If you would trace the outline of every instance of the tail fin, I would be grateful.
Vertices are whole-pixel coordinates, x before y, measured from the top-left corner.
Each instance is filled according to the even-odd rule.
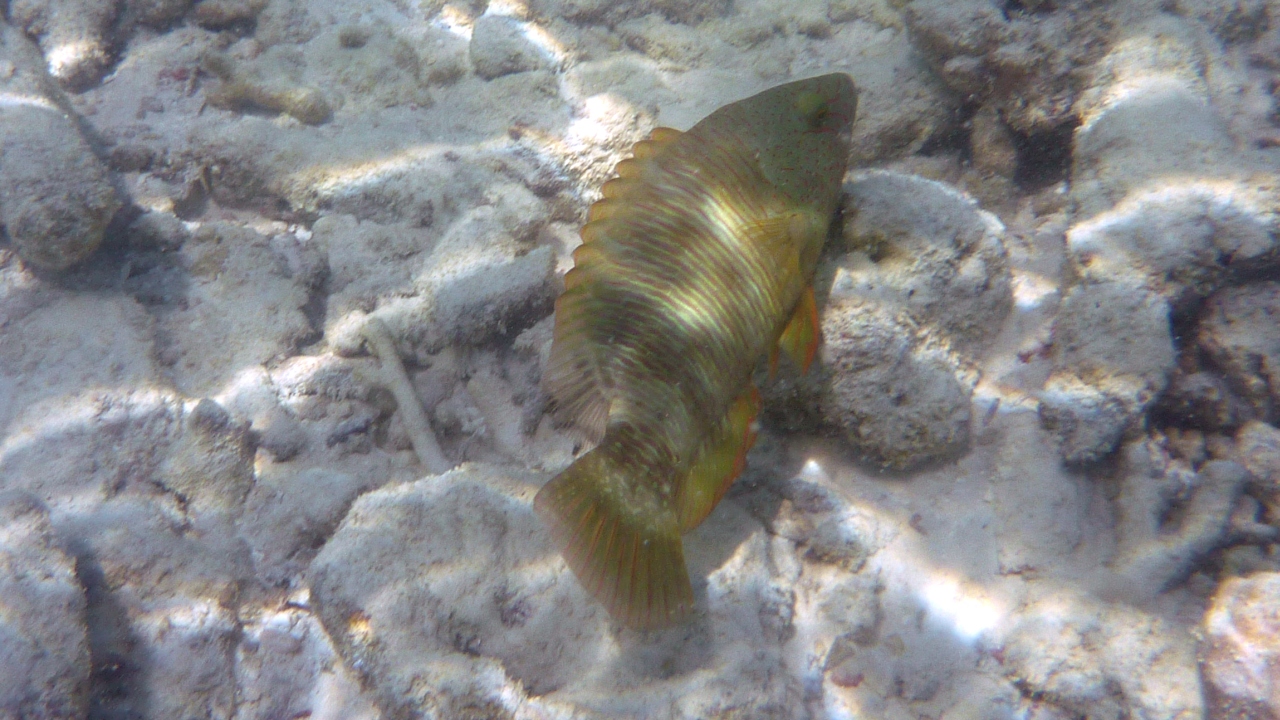
[[[583,587],[607,608],[608,612],[623,624],[640,630],[670,626],[693,607],[692,591],[684,561],[678,519],[674,510],[662,509],[655,503],[626,501],[634,489],[648,489],[648,479],[634,476],[647,470],[622,463],[598,448],[582,457],[541,489],[533,502],[535,510],[551,530],[553,539]]]

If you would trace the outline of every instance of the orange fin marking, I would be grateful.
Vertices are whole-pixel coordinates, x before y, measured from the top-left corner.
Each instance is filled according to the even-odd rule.
[[[612,616],[629,627],[647,629],[669,626],[689,612],[693,604],[692,590],[684,560],[676,513],[658,510],[653,518],[624,502],[625,492],[615,492],[616,488],[642,486],[649,480],[631,476],[649,471],[647,467],[639,467],[597,448],[582,457],[541,489],[534,500],[534,509],[548,526],[555,544],[585,590],[601,602]]]
[[[813,362],[820,340],[820,325],[812,286],[808,286],[803,292],[792,317],[779,339],[778,345],[800,368],[802,373],[806,373]]]
[[[760,408],[760,396],[755,386],[749,386],[730,407],[725,417],[704,444],[681,486],[679,504],[681,533],[695,528],[710,514],[745,467],[746,455],[756,439],[755,420]]]

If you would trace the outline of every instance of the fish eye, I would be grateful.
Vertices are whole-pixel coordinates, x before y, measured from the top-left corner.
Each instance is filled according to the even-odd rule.
[[[825,121],[829,113],[829,107],[827,101],[821,94],[811,91],[802,92],[797,98],[795,105],[796,109],[811,127],[818,127]]]

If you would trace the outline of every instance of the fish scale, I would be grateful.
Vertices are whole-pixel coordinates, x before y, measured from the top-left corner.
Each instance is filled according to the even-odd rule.
[[[578,427],[597,444],[539,491],[534,505],[581,585],[623,624],[638,628],[666,627],[688,613],[694,604],[680,537],[710,513],[743,467],[760,401],[749,377],[759,359],[779,347],[805,368],[818,341],[811,283],[818,256],[837,208],[858,94],[848,75],[832,74],[782,85],[720,108],[684,133],[660,127],[638,144],[602,189],[603,200],[592,206],[561,297],[557,301],[552,347],[544,381],[558,419]]]

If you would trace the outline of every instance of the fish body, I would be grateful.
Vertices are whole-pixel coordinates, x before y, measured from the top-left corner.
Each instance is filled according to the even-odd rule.
[[[759,401],[749,378],[760,357],[781,347],[806,368],[819,337],[810,281],[838,203],[858,94],[848,75],[833,74],[785,84],[723,107],[684,132],[660,128],[634,147],[591,209],[556,309],[552,350],[544,382],[559,417],[574,424],[599,443],[540,490],[534,504],[579,581],[623,624],[641,629],[670,625],[692,608],[692,591],[683,557],[681,534],[701,523],[741,471]]]

